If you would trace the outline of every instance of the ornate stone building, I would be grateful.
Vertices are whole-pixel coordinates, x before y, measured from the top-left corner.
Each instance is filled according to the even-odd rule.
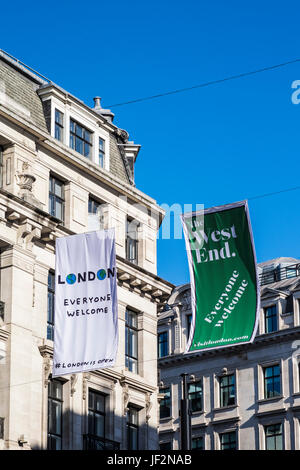
[[[243,450],[266,449],[300,449],[300,292],[300,261],[292,258],[280,258],[259,265],[261,289],[261,308],[259,325],[256,337],[252,344],[230,347],[187,355],[183,354],[188,336],[191,318],[190,291],[189,283],[175,288],[163,312],[159,314],[158,334],[160,381],[160,445],[162,449],[180,449],[180,423],[179,412],[182,393],[181,373],[188,373],[188,395],[191,412],[192,449],[239,449]]]
[[[140,147],[129,140],[127,132],[114,125],[112,112],[101,107],[100,98],[96,97],[94,107],[90,107],[58,86],[4,52],[0,52],[0,299],[0,448],[9,449],[117,449],[156,449],[158,445],[157,374],[157,310],[171,294],[173,286],[156,275],[156,235],[165,214],[152,198],[137,189],[134,182],[134,166]],[[117,362],[114,368],[62,377],[55,380],[51,378],[53,346],[55,241],[57,237],[115,226],[118,279],[119,345]]]

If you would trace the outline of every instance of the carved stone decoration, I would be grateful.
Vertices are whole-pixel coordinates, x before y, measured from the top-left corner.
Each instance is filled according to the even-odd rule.
[[[36,179],[34,175],[32,173],[31,168],[28,162],[24,162],[22,165],[22,170],[21,172],[17,172],[17,183],[20,187],[21,191],[20,190],[20,194],[22,190],[31,192],[32,191],[33,183],[34,183]]]
[[[148,392],[146,394],[146,422],[148,423],[151,417],[150,412],[152,408],[151,398],[151,394],[152,393]]]
[[[50,382],[49,377],[51,373],[51,369],[52,363],[51,358],[49,354],[46,354],[44,357],[44,387],[47,388]]]
[[[127,143],[129,138],[129,135],[127,131],[123,129],[117,128],[116,131],[116,135],[125,143]]]
[[[83,376],[83,385],[82,396],[83,400],[86,400],[87,392],[88,386],[87,388],[87,383],[90,379],[90,377],[91,377],[89,373],[84,373]]]
[[[128,411],[129,395],[129,389],[128,384],[127,384],[122,380],[120,380],[120,383],[123,389],[123,414],[125,417]]]
[[[32,204],[41,208],[42,204],[36,199],[32,192],[33,184],[36,180],[36,178],[33,174],[29,162],[23,162],[21,172],[17,171],[16,175],[17,183],[20,189],[18,196],[28,202]]]
[[[76,390],[76,384],[78,380],[78,374],[72,374],[71,377],[71,389],[70,394],[71,392],[71,397],[73,396]]]
[[[52,364],[53,350],[47,345],[40,345],[39,348],[40,353],[43,358],[43,383],[45,388],[49,386],[48,385],[50,381],[49,377],[50,377],[52,369]]]

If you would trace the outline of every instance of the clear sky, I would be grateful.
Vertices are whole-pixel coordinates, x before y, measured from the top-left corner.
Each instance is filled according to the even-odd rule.
[[[128,100],[190,86],[294,59],[300,57],[299,1],[244,1],[154,0],[148,1],[97,1],[23,2],[18,1],[1,4],[0,47],[34,68],[91,106],[94,96],[101,95],[103,107]],[[142,146],[136,165],[136,186],[154,198],[161,204],[203,204],[207,207],[223,204],[300,185],[300,105],[291,104],[292,82],[300,78],[300,63],[280,69],[202,89],[111,109],[115,112],[115,123],[129,132],[131,139]],[[248,201],[258,261],[284,256],[300,258],[300,221],[299,212],[300,190]],[[158,240],[158,274],[177,285],[189,281],[184,241],[172,240]]]

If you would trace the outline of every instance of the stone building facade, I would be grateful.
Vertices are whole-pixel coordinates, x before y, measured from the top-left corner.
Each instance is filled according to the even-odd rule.
[[[100,98],[96,97],[94,107],[90,107],[55,84],[2,51],[0,55],[0,156],[1,160],[0,211],[0,448],[7,449],[154,449],[158,448],[157,369],[157,311],[170,295],[173,286],[156,275],[156,235],[165,214],[153,199],[136,188],[134,180],[134,166],[140,147],[129,140],[127,132],[114,125],[112,112],[101,107]],[[119,348],[115,368],[65,376],[57,380],[51,377],[53,349],[55,238],[98,229],[115,227],[118,280]]]
[[[190,286],[186,284],[175,288],[163,312],[159,313],[158,335],[160,382],[160,445],[162,449],[180,449],[181,441],[179,412],[182,395],[182,381],[181,374],[188,373],[188,395],[191,414],[191,447],[195,449],[215,450],[238,449],[242,450],[291,449],[300,450],[300,261],[292,258],[280,258],[259,265],[261,289],[261,308],[258,331],[254,343],[187,355],[183,354],[187,341],[191,319]]]

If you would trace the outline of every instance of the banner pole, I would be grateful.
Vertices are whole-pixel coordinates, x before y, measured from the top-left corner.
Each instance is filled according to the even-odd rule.
[[[181,428],[181,450],[191,450],[191,422],[189,408],[189,404],[187,388],[187,378],[188,374],[186,373],[181,374],[182,380],[182,389],[181,410],[180,416]]]

